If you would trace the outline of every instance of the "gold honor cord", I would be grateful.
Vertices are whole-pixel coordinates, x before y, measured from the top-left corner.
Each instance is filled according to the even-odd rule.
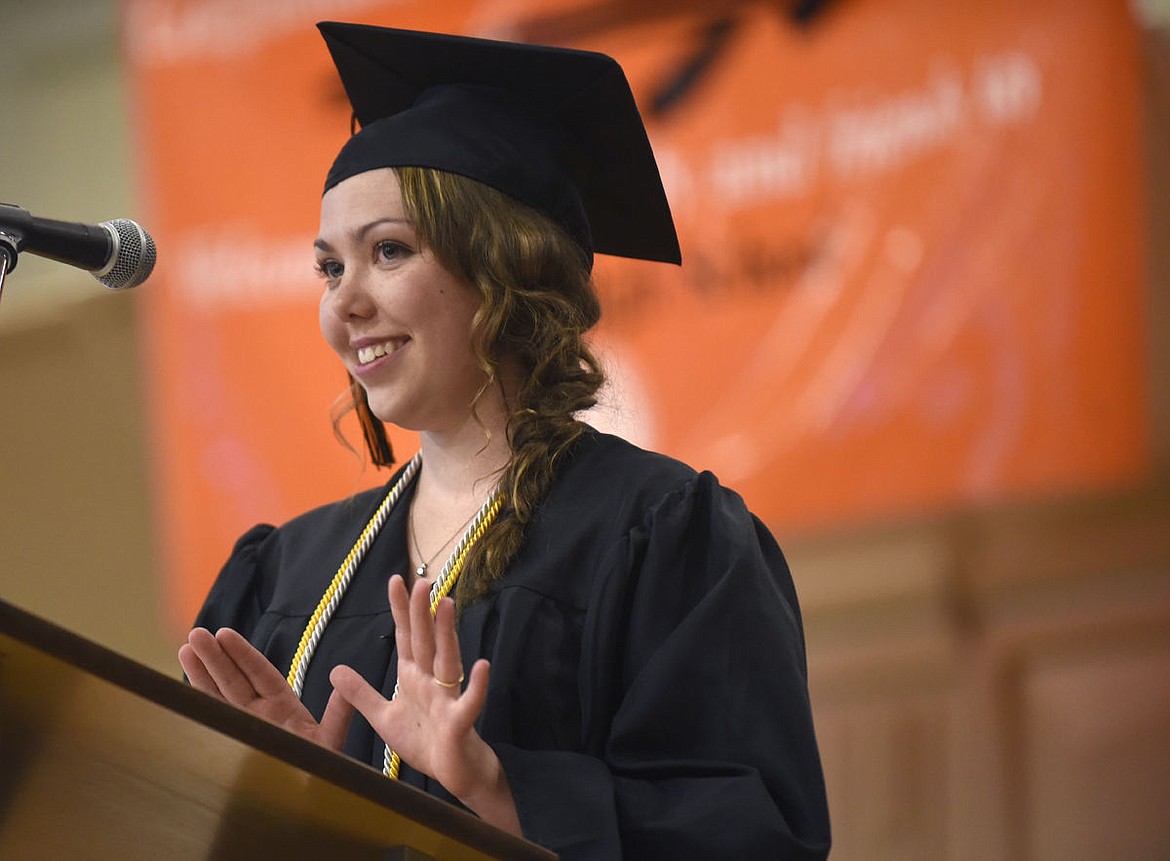
[[[471,549],[495,519],[503,505],[503,496],[498,487],[485,502],[463,536],[453,550],[439,575],[432,585],[430,592],[430,611],[433,617],[441,600],[450,593],[462,571],[467,557]],[[398,779],[401,762],[399,755],[387,744],[385,748],[383,773],[391,779]],[[398,691],[397,680],[391,699],[396,698]]]
[[[320,638],[342,598],[357,568],[385,522],[389,514],[421,466],[421,452],[414,456],[364,528],[330,583],[309,620],[292,659],[286,680],[298,698],[302,695],[305,674]]]
[[[358,567],[393,509],[421,466],[421,453],[414,456],[364,528],[329,584],[308,622],[293,656],[286,680],[298,698],[302,695],[306,671],[322,635],[344,595]],[[430,610],[433,617],[440,601],[450,593],[463,569],[467,557],[471,549],[498,515],[503,503],[503,495],[497,487],[485,502],[452,552],[442,570],[432,585],[430,595]],[[384,756],[384,774],[397,780],[400,767],[400,758],[387,744]],[[397,695],[397,682],[392,697]]]

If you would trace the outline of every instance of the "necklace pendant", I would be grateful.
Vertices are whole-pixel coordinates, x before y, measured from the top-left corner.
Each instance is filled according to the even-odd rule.
[[[425,578],[425,576],[427,569],[427,563],[422,563],[416,570],[416,577],[421,579]]]

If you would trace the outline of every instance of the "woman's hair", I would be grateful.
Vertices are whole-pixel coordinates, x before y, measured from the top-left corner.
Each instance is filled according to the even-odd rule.
[[[484,184],[448,172],[412,167],[396,168],[405,208],[419,237],[448,271],[472,285],[483,299],[472,323],[472,352],[486,376],[485,388],[499,384],[498,371],[504,359],[520,364],[521,384],[508,403],[507,432],[513,456],[499,479],[506,503],[495,521],[472,548],[455,591],[460,606],[487,593],[523,544],[524,529],[550,488],[559,461],[585,428],[574,414],[594,405],[605,376],[583,337],[601,316],[585,250],[548,217]]]

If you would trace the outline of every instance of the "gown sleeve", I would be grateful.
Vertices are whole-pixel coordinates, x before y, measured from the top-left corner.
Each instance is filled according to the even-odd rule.
[[[531,751],[504,744],[493,745],[508,777],[525,836],[558,851],[563,859],[824,859],[830,842],[825,792],[808,699],[802,624],[788,567],[773,538],[734,494],[705,472],[667,496],[614,549],[592,596],[586,619],[580,678],[585,737],[583,752]]]
[[[252,528],[237,541],[228,560],[217,577],[194,623],[194,627],[203,627],[213,632],[224,627],[232,628],[250,638],[266,602],[264,585],[259,572],[259,556],[264,543],[275,531],[273,525],[261,524]]]

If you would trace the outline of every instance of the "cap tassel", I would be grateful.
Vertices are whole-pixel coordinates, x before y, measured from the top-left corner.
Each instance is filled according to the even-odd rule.
[[[391,466],[395,462],[391,446],[387,437],[384,424],[371,411],[365,390],[352,378],[350,385],[354,406],[372,462],[377,467]]]

